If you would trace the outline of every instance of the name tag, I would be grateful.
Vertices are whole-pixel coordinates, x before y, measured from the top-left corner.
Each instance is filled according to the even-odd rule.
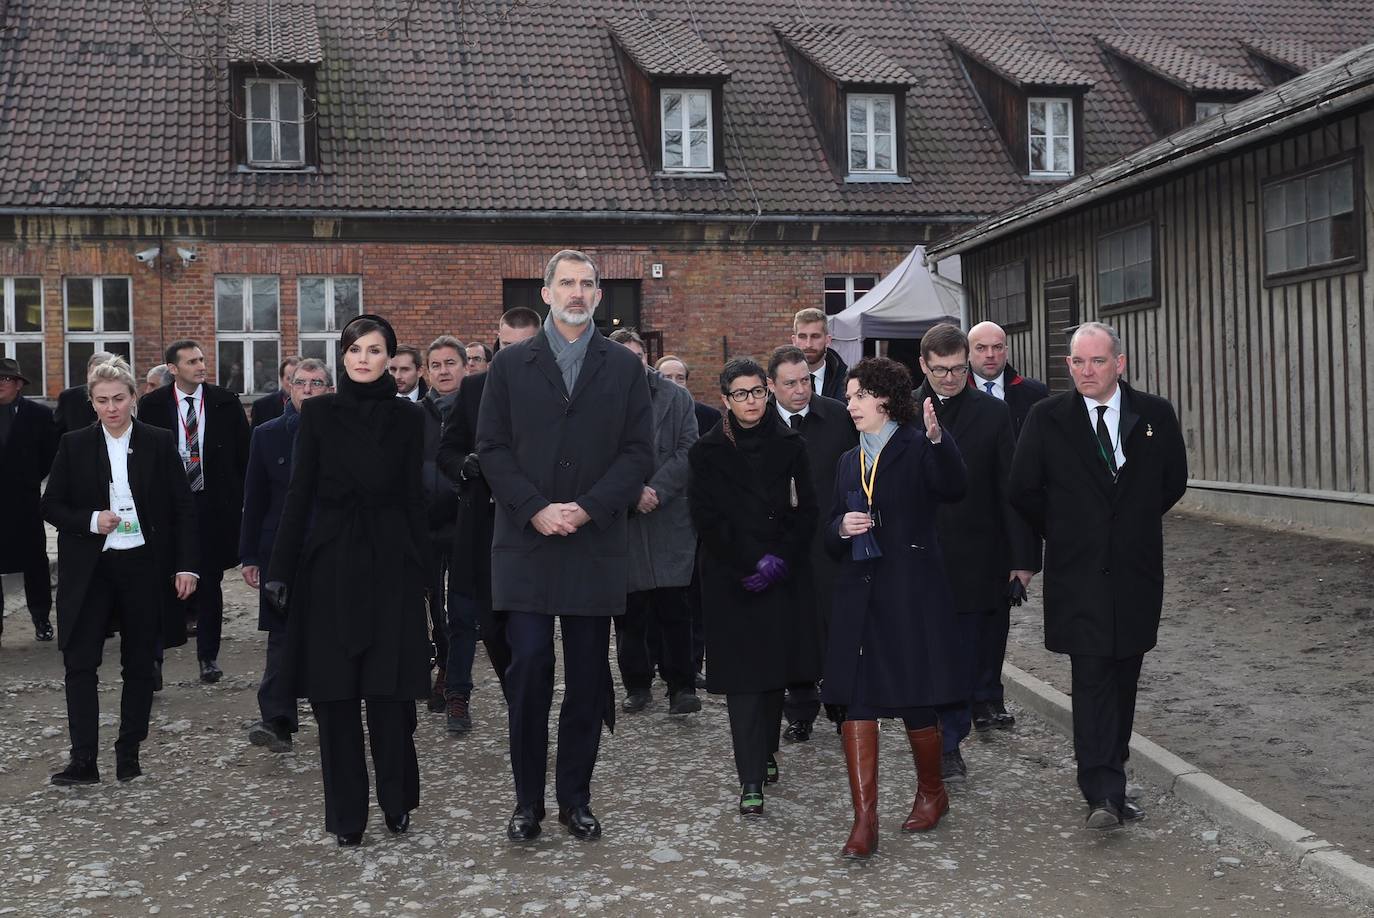
[[[115,534],[132,536],[141,534],[141,528],[135,505],[132,498],[113,500],[111,509],[120,519],[115,530]]]

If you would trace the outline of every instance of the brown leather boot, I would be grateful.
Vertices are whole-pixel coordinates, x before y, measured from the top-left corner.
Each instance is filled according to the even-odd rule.
[[[873,720],[859,721],[845,721],[841,728],[842,741],[847,767],[854,813],[854,824],[842,852],[845,858],[868,859],[878,848],[877,791],[878,723]]]
[[[907,731],[917,775],[917,793],[911,812],[902,826],[904,832],[924,832],[935,828],[948,808],[948,796],[942,780],[942,737],[938,727],[930,727]]]

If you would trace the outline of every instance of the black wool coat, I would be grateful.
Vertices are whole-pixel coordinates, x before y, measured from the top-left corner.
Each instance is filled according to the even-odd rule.
[[[134,419],[127,457],[129,481],[146,546],[150,546],[161,582],[148,586],[148,595],[161,605],[164,647],[179,646],[186,642],[184,606],[175,598],[175,576],[178,572],[201,573],[194,506],[173,435]],[[81,612],[107,536],[90,532],[91,514],[110,508],[111,466],[102,426],[97,424],[69,433],[61,439],[42,500],[43,517],[58,529],[58,582],[56,599],[59,646],[65,649]]]
[[[486,379],[478,421],[478,449],[482,470],[496,501],[492,559],[492,600],[494,609],[557,615],[615,616],[624,613],[628,571],[627,515],[653,471],[653,415],[643,364],[633,353],[612,343],[593,328],[582,368],[571,393],[567,391],[544,332],[496,353]],[[535,514],[554,502],[576,502],[591,516],[590,521],[571,536],[542,536],[530,522]]]
[[[760,424],[767,425],[760,472],[755,475],[747,460],[723,432],[729,416],[695,443],[689,452],[689,506],[700,541],[700,582],[706,646],[706,673],[708,692],[727,694],[775,691],[791,683],[812,682],[820,678],[821,634],[814,601],[809,555],[818,510],[805,445],[800,435],[788,429],[770,407]],[[747,591],[740,582],[755,571],[755,564],[768,552],[783,558],[789,566],[789,577],[759,594]]]
[[[1018,438],[1033,405],[1049,396],[1048,387],[1042,382],[1033,378],[1021,376],[1009,363],[1004,366],[1003,375],[1005,403],[1010,410],[1014,435]],[[970,372],[968,387],[987,395],[981,388],[981,382]]]
[[[253,428],[245,486],[239,550],[243,565],[259,566],[261,576],[266,574],[266,568],[271,559],[278,527],[284,508],[292,471],[295,435],[299,424],[299,415],[289,407],[286,413]],[[285,630],[286,620],[260,593],[259,602],[258,629],[264,631]]]
[[[966,468],[967,488],[961,501],[941,504],[937,511],[937,532],[956,606],[962,613],[989,612],[1005,607],[1010,570],[1040,570],[1039,543],[1025,520],[1010,504],[1008,482],[1015,445],[1009,408],[1003,401],[980,391],[966,390],[958,397],[959,405],[951,423],[941,422],[954,435]],[[926,382],[915,394],[919,405],[927,398],[938,399]]]
[[[873,500],[882,524],[871,531],[883,555],[873,560],[852,560],[852,541],[841,538],[840,523],[851,507],[850,492],[862,495],[858,447],[846,454],[839,464],[829,514],[826,545],[842,559],[834,593],[822,692],[824,702],[845,705],[858,701],[883,708],[930,706],[967,700],[972,653],[968,630],[951,595],[935,523],[938,504],[958,500],[965,494],[966,474],[959,447],[950,431],[943,431],[940,445],[931,445],[922,428],[906,424],[895,431],[879,457]]]
[[[333,393],[304,401],[295,443],[294,467],[265,582],[278,581],[287,585],[288,677],[298,696],[325,701],[365,698],[405,700],[428,696],[430,647],[424,592],[430,578],[421,467],[424,434],[422,408],[404,399],[382,400],[370,421]]]
[[[223,570],[237,565],[244,483],[247,468],[251,431],[238,396],[229,390],[208,384],[203,385],[205,435],[202,456],[209,519],[199,520],[202,537],[205,568]],[[185,409],[184,396],[174,384],[161,387],[140,398],[137,415],[142,422],[174,432],[173,444]]]
[[[1051,397],[1033,407],[1017,446],[1009,483],[1012,502],[1045,541],[1043,592],[1046,648],[1054,652],[1121,658],[1142,654],[1155,646],[1163,599],[1162,517],[1184,494],[1188,475],[1186,451],[1173,407],[1165,400],[1129,387],[1123,379],[1120,434],[1126,460],[1115,483],[1104,461],[1083,399],[1075,390]]]
[[[44,561],[47,545],[40,505],[40,492],[43,479],[47,476],[56,452],[58,437],[51,409],[20,396],[13,405],[0,406],[0,411],[13,411],[14,415],[8,437],[0,447],[0,520],[4,521],[0,526],[0,573],[21,571]]]
[[[97,422],[98,418],[90,402],[87,385],[81,385],[68,388],[60,392],[54,412],[54,420],[59,438],[65,433],[86,427]]]
[[[254,431],[264,424],[282,415],[285,411],[285,407],[289,399],[281,391],[274,391],[265,394],[254,400],[251,404],[251,427]]]
[[[494,627],[491,617],[491,550],[495,513],[491,490],[481,474],[464,480],[462,470],[466,457],[475,451],[478,416],[488,374],[484,372],[464,379],[441,433],[437,456],[437,467],[450,481],[457,483],[458,502],[453,538],[453,550],[449,572],[450,587],[457,593],[478,601],[481,627]]]

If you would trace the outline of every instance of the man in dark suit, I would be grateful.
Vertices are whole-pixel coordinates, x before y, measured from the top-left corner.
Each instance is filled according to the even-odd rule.
[[[1143,814],[1136,802],[1127,800],[1124,764],[1128,756],[1138,679],[1144,654],[1155,646],[1163,599],[1162,517],[1185,493],[1188,474],[1186,450],[1173,407],[1165,400],[1132,388],[1120,378],[1128,362],[1117,333],[1108,325],[1091,321],[1079,326],[1071,339],[1068,366],[1076,389],[1047,399],[1032,408],[1016,449],[1009,486],[1012,503],[1045,541],[1043,598],[1046,648],[1071,658],[1074,741],[1080,789],[1089,805],[1088,828],[1109,830]]]
[[[971,369],[968,385],[1006,402],[1011,412],[1014,434],[1019,435],[1032,405],[1049,395],[1048,388],[1039,380],[1022,376],[1009,364],[1005,331],[996,323],[987,321],[976,324],[968,333]]]
[[[967,386],[969,350],[965,334],[953,324],[938,324],[926,332],[921,341],[921,369],[925,379],[915,396],[919,405],[933,399],[942,428],[952,434],[965,463],[968,485],[963,499],[938,507],[936,525],[946,569],[964,637],[975,648],[966,682],[971,703],[941,710],[943,781],[962,781],[968,772],[959,749],[976,716],[980,725],[992,725],[991,712],[994,705],[1003,711],[999,678],[1008,632],[1010,595],[1013,583],[1024,589],[1039,566],[1038,545],[1031,530],[1010,504],[1007,487],[1015,443],[1007,404]],[[995,699],[986,693],[990,683],[1000,689]]]
[[[279,385],[276,391],[266,393],[251,403],[251,428],[254,430],[269,421],[281,416],[292,399],[291,388],[291,381],[301,358],[295,355],[289,355],[279,364]]]
[[[808,457],[814,492],[822,508],[809,555],[818,622],[822,630],[821,645],[824,655],[824,638],[829,626],[832,594],[838,563],[824,547],[824,533],[830,523],[829,512],[834,489],[835,471],[840,458],[858,443],[858,432],[843,403],[812,392],[810,371],[804,352],[796,346],[783,346],[773,350],[767,369],[773,408],[786,426],[802,435]],[[821,703],[817,683],[800,683],[787,686],[783,711],[788,724],[783,736],[793,742],[809,741]]]
[[[298,360],[284,388],[291,395],[283,414],[253,429],[244,488],[244,500],[239,549],[245,583],[260,591],[262,569],[270,560],[290,480],[300,406],[306,399],[333,391],[332,376],[326,363],[316,359]],[[262,720],[250,728],[248,738],[254,745],[265,746],[275,753],[292,750],[292,736],[298,729],[296,693],[285,682],[282,673],[287,641],[286,619],[263,594],[259,596],[258,629],[268,633],[264,670],[257,696]]]
[[[849,368],[837,352],[830,348],[832,337],[828,331],[828,321],[824,311],[814,308],[807,308],[799,311],[794,315],[792,345],[802,350],[807,361],[812,381],[812,389],[820,395],[843,402],[847,401],[845,394],[845,382]]]
[[[653,467],[652,408],[642,364],[630,351],[606,341],[591,321],[601,296],[597,267],[584,253],[563,249],[548,262],[542,294],[551,311],[539,335],[498,352],[488,373],[478,424],[478,452],[482,472],[497,502],[492,557],[493,607],[505,610],[512,660],[507,673],[511,759],[518,803],[507,827],[508,839],[522,843],[538,836],[544,808],[549,713],[554,687],[554,618],[560,618],[566,690],[559,720],[556,793],[560,822],[578,839],[599,838],[602,827],[590,808],[591,784],[603,722],[614,723],[614,693],[608,661],[610,620],[625,611],[627,578],[627,517]]]
[[[250,428],[237,394],[207,382],[206,359],[198,343],[180,339],[167,347],[164,360],[176,374],[175,384],[144,395],[138,406],[139,419],[145,423],[173,431],[195,507],[202,569],[199,584],[188,610],[196,615],[197,656],[202,683],[217,683],[223,674],[217,662],[223,617],[222,579],[224,570],[238,565],[244,481],[250,440]]]
[[[485,371],[463,380],[442,431],[437,460],[439,470],[458,486],[459,502],[449,569],[448,626],[451,637],[475,626],[505,695],[506,673],[511,657],[505,630],[505,610],[493,610],[491,602],[491,552],[495,508],[475,451],[479,412],[487,377]],[[446,670],[445,695],[447,704],[446,729],[458,735],[472,731],[471,700],[473,651],[468,651],[463,643],[450,639]],[[510,347],[539,333],[541,321],[535,310],[518,306],[504,313],[498,324],[498,348]]]
[[[14,358],[0,358],[0,515],[4,521],[0,526],[0,574],[22,572],[27,605],[38,641],[52,641],[54,634],[51,619],[52,602],[47,544],[40,507],[40,489],[52,463],[57,445],[57,435],[52,413],[46,406],[22,397],[22,390],[29,382]],[[3,604],[3,590],[0,586],[0,604]]]
[[[58,439],[67,432],[88,426],[96,422],[96,414],[91,405],[86,384],[66,388],[60,392],[54,412],[54,422],[56,426]],[[109,352],[97,351],[88,359],[86,370],[88,374],[91,368],[117,356]]]

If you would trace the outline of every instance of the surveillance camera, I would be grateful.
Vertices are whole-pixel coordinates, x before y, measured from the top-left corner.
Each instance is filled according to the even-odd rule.
[[[149,265],[156,260],[160,252],[160,248],[155,246],[135,253],[135,258],[141,263]]]
[[[193,249],[178,247],[177,253],[184,264],[188,264],[197,260],[198,256],[197,252]]]

